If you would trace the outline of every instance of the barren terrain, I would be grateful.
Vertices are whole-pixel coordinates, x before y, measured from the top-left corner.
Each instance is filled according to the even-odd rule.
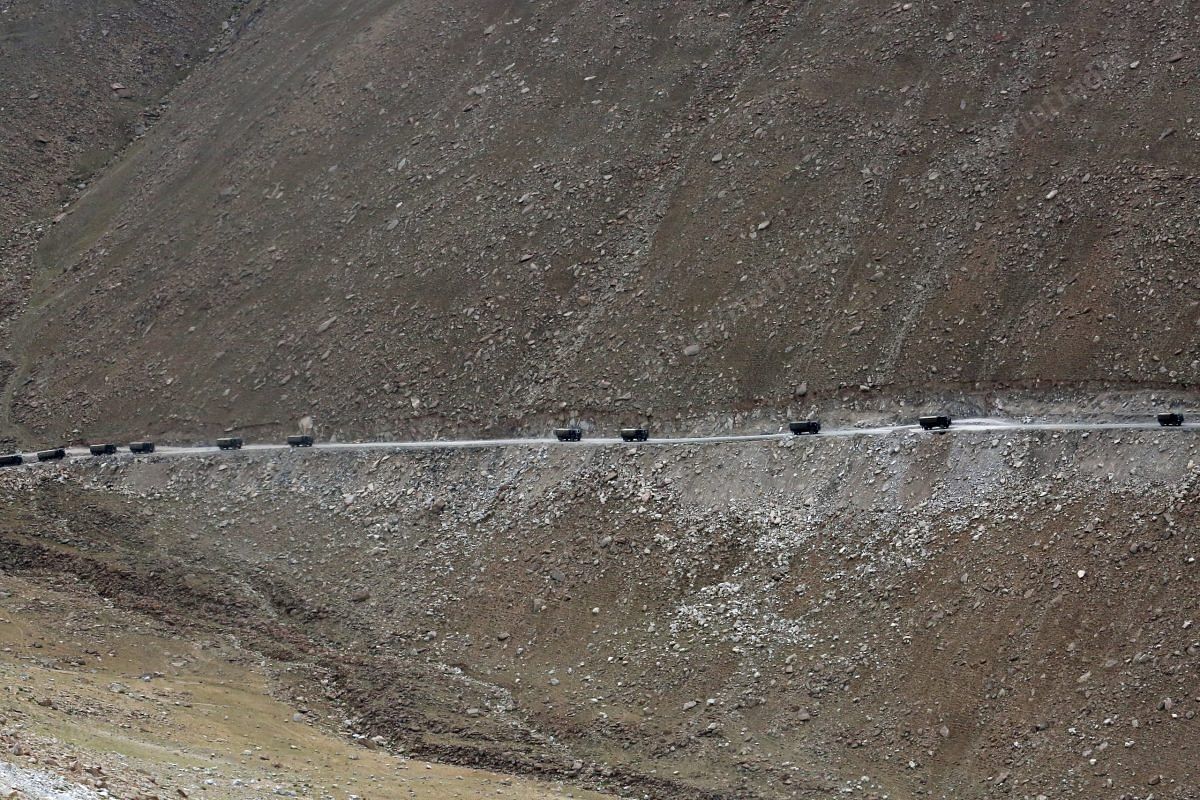
[[[869,430],[930,412],[1042,422],[1148,422],[1160,410],[1200,413],[1198,4],[1184,0],[1036,2],[431,0],[0,0],[0,451],[150,438],[165,446],[209,443],[224,433],[276,444],[299,426],[328,442],[544,437],[552,425],[578,423],[591,443],[463,450],[317,449],[81,458],[0,469],[0,799],[70,800],[175,798],[773,800],[1196,800],[1200,795],[1200,589],[1197,562],[1200,443],[1195,430]],[[863,435],[631,446],[594,441],[638,422],[658,436],[770,432],[807,416]]]
[[[724,1],[618,4],[584,0],[515,3],[301,0],[264,6],[172,93],[163,117],[84,193],[26,261],[35,284],[31,302],[13,323],[10,435],[21,440],[213,436],[225,429],[277,435],[310,414],[325,434],[375,435],[475,429],[502,430],[554,420],[687,424],[717,411],[843,403],[842,395],[888,398],[1016,390],[1195,390],[1200,369],[1200,273],[1195,268],[1197,192],[1197,9],[1189,2],[946,3]]]
[[[33,254],[45,234],[74,200],[87,191],[127,144],[140,138],[169,108],[168,92],[232,32],[230,22],[243,3],[230,0],[158,0],[134,3],[105,0],[81,3],[58,0],[5,0],[0,6],[0,182],[0,344],[7,350],[10,317],[23,311],[36,282]],[[0,378],[10,378],[13,356],[8,352],[0,358]]]
[[[273,696],[284,692],[271,674],[291,667],[247,650],[219,626],[186,624],[131,610],[128,603],[98,597],[94,587],[66,576],[38,576],[31,581],[0,574],[0,642],[0,675],[7,690],[0,698],[0,741],[10,762],[0,761],[0,792],[15,787],[18,797],[37,797],[36,790],[47,787],[88,800],[108,796],[145,799],[196,794],[217,799],[272,795],[311,797],[404,797],[446,800],[486,796],[544,800],[567,797],[599,800],[600,796],[467,769],[442,766],[386,753],[372,741],[357,742],[340,733],[341,724],[320,699],[287,694],[288,704]]]
[[[250,454],[128,462],[93,461],[4,472],[8,520],[0,533],[4,561],[16,575],[67,574],[117,603],[194,629],[235,630],[244,646],[270,656],[261,666],[288,688],[284,701],[337,706],[324,724],[415,757],[545,777],[628,797],[919,797],[1190,798],[1199,778],[1195,765],[1197,568],[1194,537],[1200,445],[1186,432],[900,435],[854,440],[492,453]]]

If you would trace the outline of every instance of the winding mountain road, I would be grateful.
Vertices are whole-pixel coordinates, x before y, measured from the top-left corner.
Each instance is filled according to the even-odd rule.
[[[925,431],[915,424],[827,429],[816,435],[794,436],[790,432],[661,438],[640,442],[626,442],[619,438],[585,438],[577,442],[561,442],[554,438],[520,438],[408,441],[338,442],[317,443],[303,450],[345,452],[362,451],[420,451],[465,449],[528,448],[554,446],[581,448],[608,447],[656,447],[690,445],[695,446],[763,441],[881,436],[904,433],[933,436],[1027,431],[1039,432],[1161,431],[1165,433],[1200,431],[1200,423],[1189,423],[1173,428],[1162,428],[1152,419],[1142,422],[1052,422],[1030,423],[994,418],[966,418],[953,421],[953,426],[946,430]],[[199,445],[195,446],[160,446],[151,456],[158,457],[208,456],[223,452],[217,446]],[[243,452],[280,451],[294,449],[285,443],[245,444]],[[93,458],[86,447],[66,449],[70,459]],[[36,463],[36,452],[23,453],[27,464]],[[123,451],[117,455],[127,458],[138,455]]]

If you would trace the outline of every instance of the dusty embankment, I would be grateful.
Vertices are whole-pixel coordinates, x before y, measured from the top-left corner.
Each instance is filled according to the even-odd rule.
[[[0,797],[98,800],[106,795],[120,798],[187,797],[195,793],[212,800],[270,796],[427,798],[433,800],[487,796],[514,798],[601,797],[495,774],[411,760],[335,736],[310,721],[322,708],[319,699],[278,692],[270,671],[287,668],[239,646],[235,636],[173,625],[98,597],[91,588],[63,575],[18,578],[0,572],[0,681],[8,690],[0,694]]]
[[[118,605],[177,623],[182,636],[237,631],[241,642],[271,657],[266,666],[293,707],[297,696],[339,708],[319,724],[409,755],[562,779],[624,795],[663,797],[914,797],[1187,798],[1200,781],[1195,716],[1200,707],[1196,544],[1200,441],[1190,432],[917,435],[736,445],[405,454],[245,453],[193,460],[71,464],[3,473],[5,522],[0,534],[5,571],[31,581],[60,573],[75,575]]]

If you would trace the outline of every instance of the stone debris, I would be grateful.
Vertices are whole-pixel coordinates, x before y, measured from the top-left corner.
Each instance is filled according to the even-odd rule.
[[[1197,711],[1188,668],[1200,655],[1186,538],[1200,488],[1200,444],[1160,431],[1022,432],[936,435],[907,432],[855,440],[834,437],[701,446],[376,453],[247,452],[229,457],[131,462],[77,461],[55,469],[0,473],[0,488],[14,498],[58,485],[105,493],[155,511],[144,521],[167,552],[187,553],[188,564],[236,565],[252,585],[290,586],[283,618],[328,638],[334,632],[359,658],[385,659],[361,674],[361,689],[329,683],[360,737],[394,739],[398,695],[427,714],[453,700],[441,724],[520,749],[531,764],[559,764],[565,775],[588,771],[587,738],[559,725],[564,712],[635,754],[682,746],[715,784],[739,774],[763,790],[786,775],[848,788],[862,775],[836,754],[867,749],[890,780],[918,780],[941,749],[967,747],[974,761],[991,765],[990,782],[1049,792],[1059,771],[1084,749],[1127,794],[1145,785],[1147,765],[1178,785],[1192,778],[1186,758],[1170,773],[1153,754],[1173,724],[1190,725]],[[780,737],[818,752],[782,767],[769,754]],[[517,744],[513,726],[538,740],[549,735],[562,750]],[[630,715],[643,722],[635,729],[608,729],[606,720]],[[1134,638],[1104,620],[1140,619]],[[419,752],[423,735],[408,730],[402,741]],[[150,490],[139,476],[152,468],[162,475]],[[761,758],[763,771],[748,775],[739,765]],[[1069,612],[1078,620],[1067,627],[1050,622]],[[989,742],[1023,741],[1018,752]],[[1022,704],[1036,688],[1036,714]]]

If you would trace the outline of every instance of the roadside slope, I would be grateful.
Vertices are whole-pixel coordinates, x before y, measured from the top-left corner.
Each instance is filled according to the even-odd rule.
[[[843,385],[872,396],[1064,387],[1086,391],[1194,388],[1200,371],[1200,274],[1192,267],[1197,241],[1196,53],[1184,34],[1199,22],[1188,3],[1157,4],[1130,15],[1119,2],[922,4],[907,8],[862,0],[800,5],[731,2],[607,4],[585,0],[506,4],[369,1],[346,8],[326,0],[270,6],[254,27],[181,86],[162,122],[48,235],[33,264],[45,280],[19,330],[10,417],[22,437],[210,435],[223,428],[280,432],[310,413],[327,432],[374,434],[464,426],[504,429],[525,418],[692,417],[703,412],[832,400]]]
[[[701,447],[573,449],[513,452],[227,454],[200,459],[54,465],[0,473],[5,508],[21,511],[0,529],[0,543],[9,571],[77,575],[120,603],[197,625],[235,626],[240,639],[297,666],[285,674],[296,695],[333,701],[347,730],[418,757],[562,779],[628,795],[674,798],[826,798],[842,793],[891,798],[1134,797],[1187,800],[1200,779],[1194,677],[1200,661],[1197,548],[1200,446],[1193,431],[1096,433],[898,434],[877,439],[759,442]]]

